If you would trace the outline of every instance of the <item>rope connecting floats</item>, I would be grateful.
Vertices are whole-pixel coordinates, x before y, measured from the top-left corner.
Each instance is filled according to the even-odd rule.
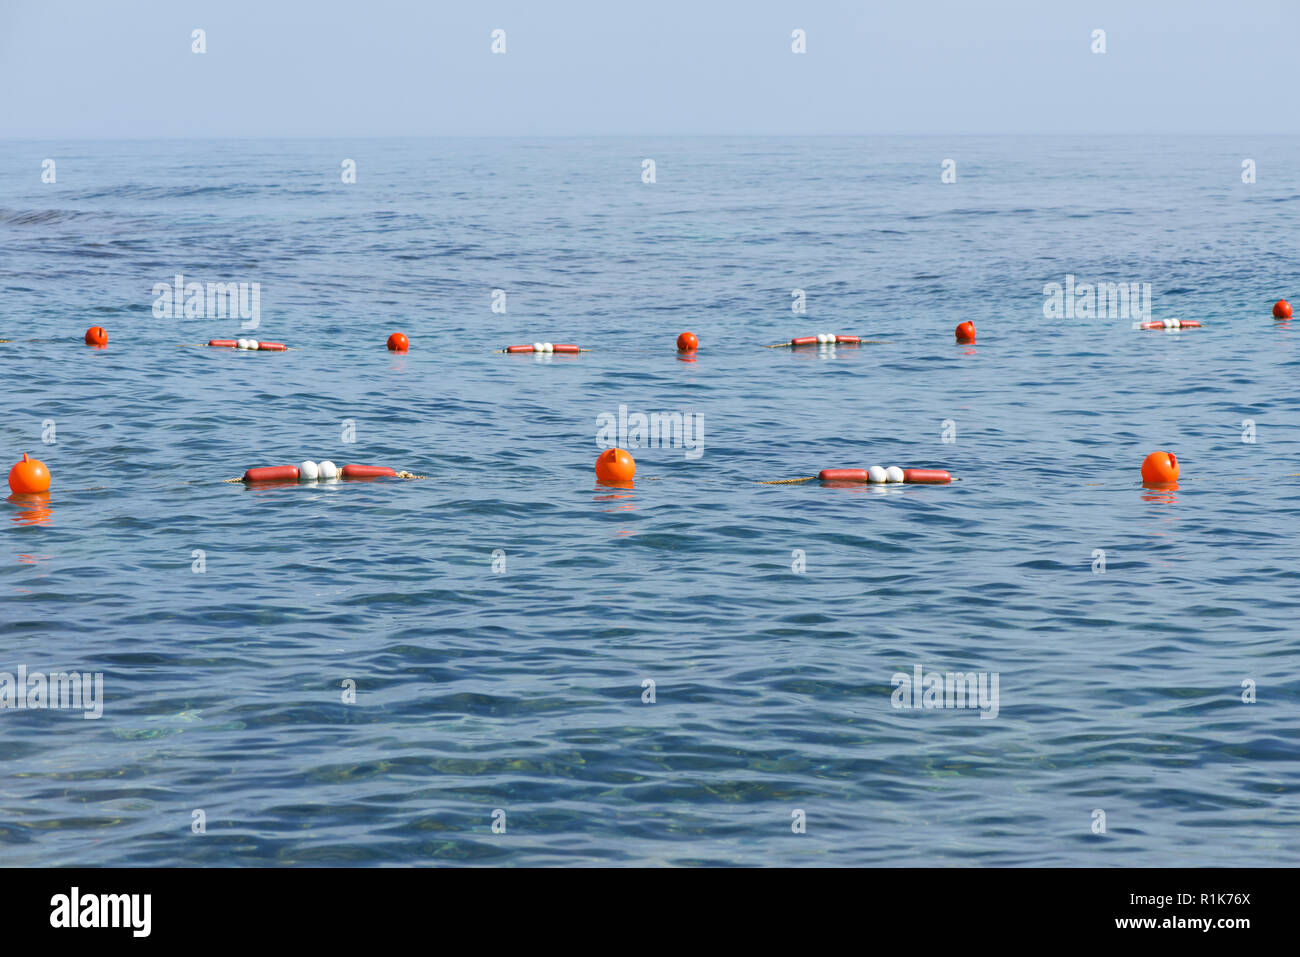
[[[869,339],[861,336],[822,333],[814,335],[798,336],[786,342],[770,344],[765,348],[796,348],[818,345],[890,345],[890,341]],[[182,343],[180,347],[196,347],[200,346],[230,348],[251,351],[290,351],[290,347],[282,343],[242,339],[213,339],[205,343]],[[573,344],[536,343],[513,345],[496,351],[500,353],[544,353],[575,354],[592,351]],[[1201,321],[1170,318],[1164,320],[1135,323],[1134,330],[1171,330],[1204,328]],[[86,345],[101,349],[108,347],[108,333],[102,326],[91,326],[82,337]],[[677,337],[676,348],[679,353],[693,354],[699,349],[699,338],[694,332],[684,332]],[[956,326],[955,337],[958,343],[972,345],[977,341],[974,323],[968,320]],[[386,344],[390,351],[402,353],[409,351],[410,341],[404,333],[395,332],[389,335]],[[1285,321],[1291,319],[1293,313],[1291,303],[1279,299],[1272,307],[1272,318]],[[0,338],[0,343],[29,342],[57,342],[61,339],[36,338],[21,340]]]
[[[802,336],[793,338],[787,342],[778,343],[765,346],[767,348],[798,348],[807,346],[828,345],[848,345],[889,344],[881,340],[873,340],[858,336],[823,333],[812,336]]]
[[[274,351],[279,352],[288,351],[288,347],[284,343],[257,341],[259,340],[241,338],[236,340],[230,339],[213,339],[206,342],[206,347],[225,348],[232,348],[249,351]]]
[[[897,467],[872,466],[866,469],[823,469],[815,476],[759,482],[757,484],[779,485],[796,484],[817,480],[829,482],[860,484],[946,484],[958,480],[945,470],[925,468],[902,469]]]
[[[283,343],[253,340],[242,339],[213,339],[203,343],[181,343],[176,346],[180,348],[228,348],[245,351],[259,351],[274,352],[297,351],[298,347],[291,348]]]
[[[258,484],[265,483],[287,483],[342,480],[366,480],[378,478],[423,479],[428,477],[403,470],[398,470],[388,467],[349,464],[339,468],[328,460],[318,463],[308,460],[297,465],[248,468],[242,477],[223,480],[228,483]]]

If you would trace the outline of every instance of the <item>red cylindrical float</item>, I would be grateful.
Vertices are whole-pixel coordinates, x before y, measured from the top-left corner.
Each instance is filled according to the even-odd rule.
[[[868,478],[867,470],[863,469],[824,469],[819,473],[818,478],[823,481],[867,482]]]
[[[950,473],[944,470],[932,469],[903,469],[904,482],[914,484],[937,484],[948,483],[952,481]]]
[[[295,466],[279,466],[275,467],[258,467],[247,470],[243,477],[243,482],[293,481],[297,481],[299,477],[299,469]]]
[[[791,347],[796,346],[812,344],[817,344],[818,340],[816,336],[804,336],[800,337],[792,338],[790,342]]]
[[[343,478],[397,477],[397,471],[391,468],[384,467],[349,464],[342,467],[341,474]]]
[[[554,344],[551,351],[555,353],[578,353],[581,351],[579,346],[574,344]],[[508,346],[505,351],[508,353],[532,353],[537,351],[531,343],[526,345],[520,345]]]
[[[1192,321],[1182,320],[1180,323],[1180,328],[1199,328],[1202,324],[1197,321]]]
[[[258,351],[286,351],[288,347],[284,344],[275,342],[263,342],[259,341],[258,347]]]
[[[237,346],[237,341],[232,339],[210,339],[207,344],[210,347],[220,347],[233,348]]]
[[[861,337],[856,336],[836,335],[836,344],[859,344],[861,341]]]

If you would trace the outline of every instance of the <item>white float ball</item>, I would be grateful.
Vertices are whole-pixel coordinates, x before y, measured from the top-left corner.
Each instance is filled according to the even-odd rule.
[[[547,342],[542,344],[545,352],[550,353],[554,353],[554,347],[552,343]]]
[[[324,460],[317,464],[319,478],[325,480],[332,480],[339,478],[339,471],[337,466],[332,461]]]
[[[248,349],[253,350],[258,350],[259,346],[259,341],[250,339],[248,341]]]
[[[900,483],[904,481],[904,474],[901,468],[892,466],[885,469],[886,478],[887,482]]]
[[[236,348],[241,350],[246,349],[248,340],[244,338],[241,338],[237,340]]]
[[[868,470],[868,481],[872,483],[883,483],[887,481],[887,474],[884,468],[877,465],[871,466]]]
[[[1175,328],[1175,320],[1167,318],[1163,320],[1163,324],[1165,328]]]
[[[545,351],[544,347],[544,343],[538,342],[533,343],[533,351],[540,353]]]
[[[311,460],[307,460],[300,463],[298,467],[300,481],[313,481],[318,479],[319,475],[319,465]]]

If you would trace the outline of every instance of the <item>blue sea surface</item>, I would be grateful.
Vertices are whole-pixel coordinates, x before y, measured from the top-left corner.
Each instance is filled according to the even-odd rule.
[[[68,709],[0,709],[0,865],[1300,865],[1300,552],[1300,328],[1269,317],[1274,299],[1300,300],[1300,138],[993,137],[0,142],[0,339],[4,468],[28,451],[53,473],[48,501],[5,500],[0,541],[0,672],[103,672],[103,717]],[[639,448],[634,488],[596,486],[597,421],[620,411],[701,416],[703,449]],[[1130,318],[1046,318],[1044,285],[1075,282],[1151,283],[1154,316],[1201,320],[1200,330],[1136,331]],[[154,317],[154,286],[186,281],[260,283],[260,325],[250,333],[235,319]],[[895,708],[894,674],[997,673],[998,711]],[[427,478],[264,487],[225,482],[250,468],[307,459],[394,466]],[[758,483],[872,464],[946,468],[961,480],[948,486],[842,487]],[[1157,448],[1176,452],[1183,470],[1177,490],[1144,489],[1138,465]],[[820,331],[868,336],[880,345],[794,350],[763,346]],[[196,347],[210,338],[251,336],[293,346],[281,355]],[[507,344],[578,342],[578,357],[497,354]],[[673,340],[688,329],[701,338],[697,357],[678,356]],[[81,344],[89,325],[108,329],[107,350]],[[956,345],[952,328],[970,319],[977,345]],[[407,355],[385,350],[392,331],[411,337]],[[43,159],[56,159],[56,183],[40,182]]]

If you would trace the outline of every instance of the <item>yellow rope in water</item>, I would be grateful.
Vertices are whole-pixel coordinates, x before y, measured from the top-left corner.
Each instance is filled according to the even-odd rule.
[[[755,484],[781,485],[788,484],[797,484],[814,480],[818,477],[814,476],[808,476],[806,477],[780,480],[764,481],[759,481]]]

